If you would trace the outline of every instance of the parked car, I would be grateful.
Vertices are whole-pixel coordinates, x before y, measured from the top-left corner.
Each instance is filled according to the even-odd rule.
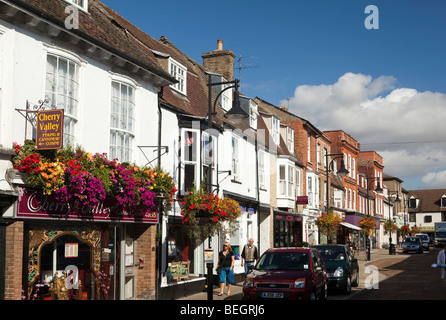
[[[324,262],[328,278],[328,288],[331,289],[341,290],[347,294],[351,294],[351,288],[359,285],[359,267],[358,262],[350,248],[346,245],[338,245],[317,245],[312,247],[317,249],[320,252]]]
[[[423,246],[423,250],[429,251],[429,245],[430,239],[428,235],[423,233],[422,233],[415,234],[415,237],[419,237],[421,240]]]
[[[318,250],[306,247],[308,248],[276,248],[267,250],[260,258],[252,272],[248,274],[243,285],[243,299],[247,300],[266,299],[312,300],[321,299],[327,299],[327,274],[325,269],[324,262]]]
[[[415,251],[419,253],[422,253],[423,251],[423,246],[421,242],[421,239],[417,237],[407,237],[404,242],[403,245],[403,253],[406,253],[410,251]]]

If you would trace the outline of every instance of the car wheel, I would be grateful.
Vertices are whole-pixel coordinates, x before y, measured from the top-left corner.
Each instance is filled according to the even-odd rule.
[[[351,281],[350,277],[347,277],[345,292],[345,294],[349,295],[351,292]]]
[[[352,282],[352,286],[357,287],[359,286],[359,268],[356,273],[356,276],[354,282]]]

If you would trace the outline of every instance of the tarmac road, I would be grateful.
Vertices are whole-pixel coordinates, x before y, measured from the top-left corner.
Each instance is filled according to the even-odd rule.
[[[379,282],[376,289],[361,288],[358,292],[354,292],[345,299],[352,300],[446,300],[446,281],[440,279],[440,268],[433,268],[432,264],[436,263],[438,252],[442,249],[438,248],[430,248],[429,252],[425,251],[423,254],[411,253],[403,254],[401,249],[397,249],[396,255],[387,255],[381,250],[376,255],[374,261],[362,263],[364,269],[368,266],[376,266],[379,273]],[[361,285],[371,287],[370,283],[366,279],[372,273],[364,274],[363,270]]]
[[[371,261],[365,261],[365,251],[360,252],[356,255],[360,269],[360,282],[358,287],[352,289],[352,293],[349,295],[340,294],[335,292],[329,292],[328,300],[446,300],[446,281],[440,281],[440,269],[431,267],[436,261],[440,248],[430,248],[429,252],[426,251],[422,254],[413,253],[403,254],[400,248],[396,248],[396,255],[389,255],[388,249],[373,249],[371,253]],[[215,285],[213,289],[213,301],[223,300],[227,301],[242,300],[242,283],[238,283],[232,286],[231,295],[218,296],[219,289]],[[177,300],[207,300],[207,291],[184,297]]]

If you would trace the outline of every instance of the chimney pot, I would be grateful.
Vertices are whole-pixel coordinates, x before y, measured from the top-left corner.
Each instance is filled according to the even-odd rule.
[[[219,39],[218,42],[217,50],[221,51],[222,49],[223,51],[223,40]]]

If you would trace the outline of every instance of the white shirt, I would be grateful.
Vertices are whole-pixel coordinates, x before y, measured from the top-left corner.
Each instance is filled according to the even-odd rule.
[[[445,261],[446,258],[445,251],[444,249],[442,250],[438,253],[437,260],[437,264],[446,264]]]

